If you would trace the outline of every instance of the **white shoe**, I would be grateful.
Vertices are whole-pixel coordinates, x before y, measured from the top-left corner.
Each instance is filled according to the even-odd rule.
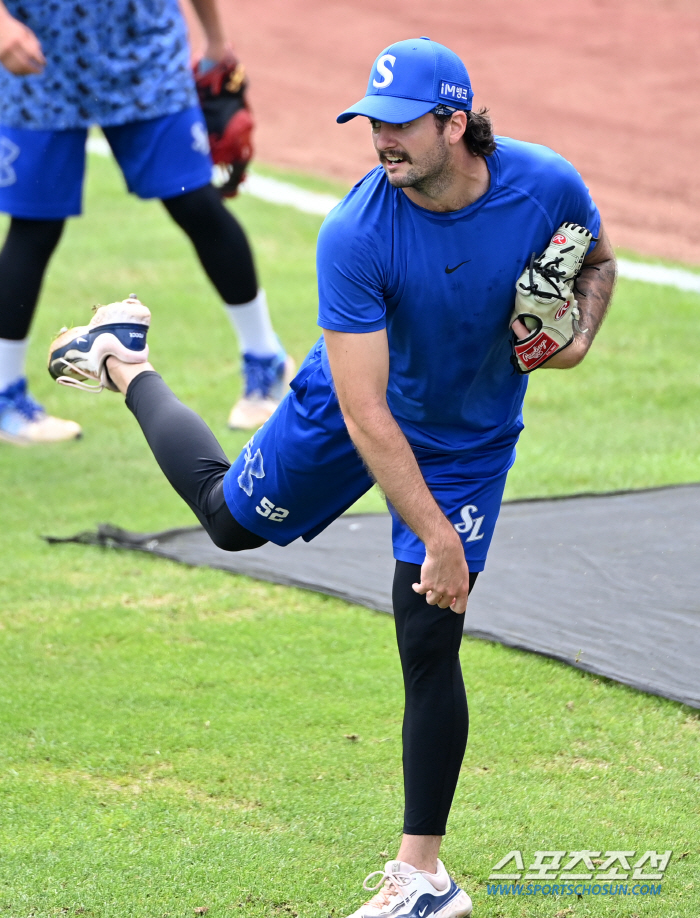
[[[73,421],[57,418],[46,414],[42,406],[35,401],[28,393],[26,379],[22,378],[0,393],[0,440],[20,446],[58,442],[79,438],[82,434],[81,426]]]
[[[105,364],[107,357],[114,356],[126,363],[132,364],[145,363],[148,359],[147,331],[150,325],[150,312],[132,293],[126,300],[97,307],[89,325],[62,330],[49,347],[48,368],[51,375],[57,382],[89,391],[100,392],[103,388],[118,391],[107,373]],[[84,382],[91,379],[95,384]]]
[[[245,385],[245,394],[233,407],[228,418],[228,426],[233,429],[256,430],[264,424],[274,412],[287,390],[296,370],[295,361],[282,350],[279,354],[266,358],[261,358],[248,354],[243,355],[243,373]]]
[[[471,898],[453,882],[440,860],[438,860],[438,872],[434,876],[400,861],[388,861],[384,870],[371,873],[365,880],[363,886],[369,891],[381,888],[372,899],[348,918],[468,918],[472,912]],[[368,885],[368,881],[379,875],[379,881],[374,885]]]

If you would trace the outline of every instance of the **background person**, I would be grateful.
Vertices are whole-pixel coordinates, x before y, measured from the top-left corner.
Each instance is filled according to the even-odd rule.
[[[0,438],[18,444],[58,441],[80,436],[80,427],[74,422],[48,416],[28,393],[25,368],[29,331],[47,265],[61,237],[66,218],[80,214],[87,128],[94,123],[102,126],[131,191],[143,198],[161,198],[168,212],[189,237],[208,276],[226,307],[244,356],[245,395],[233,408],[228,423],[233,427],[256,428],[270,416],[283,392],[287,358],[271,324],[264,292],[259,287],[250,247],[242,228],[210,183],[212,170],[207,133],[195,90],[185,24],[176,0],[114,0],[101,4],[68,0],[30,4],[9,0],[0,9],[0,209],[13,217],[0,255]],[[232,54],[221,27],[215,0],[193,0],[206,35],[204,69]]]
[[[395,569],[393,605],[405,690],[403,753],[405,800],[403,836],[397,857],[377,873],[376,895],[351,918],[464,918],[471,913],[471,898],[457,887],[438,858],[467,742],[468,709],[459,653],[468,594],[485,563],[520,430],[529,356],[519,353],[526,371],[518,374],[512,360],[519,354],[510,326],[515,323],[524,341],[544,330],[527,328],[513,304],[543,285],[543,314],[557,298],[558,323],[580,312],[570,338],[549,352],[547,367],[572,368],[585,357],[607,309],[615,277],[615,259],[587,188],[573,166],[548,148],[494,136],[485,110],[472,114],[472,90],[466,67],[452,51],[425,38],[390,45],[374,62],[365,98],[339,116],[340,122],[367,115],[380,165],[363,178],[324,222],[318,244],[319,322],[324,334],[307,357],[279,408],[231,465],[207,425],[176,399],[149,362],[145,339],[151,314],[136,298],[102,307],[88,326],[64,332],[51,345],[49,370],[67,383],[89,377],[123,393],[163,471],[220,548],[233,551],[315,537],[377,481],[388,498],[392,514]],[[579,244],[581,250],[567,279],[563,265]],[[110,333],[114,323],[132,331],[138,344],[126,332]],[[574,307],[572,289],[575,274],[579,305]],[[533,251],[553,256],[533,261]]]

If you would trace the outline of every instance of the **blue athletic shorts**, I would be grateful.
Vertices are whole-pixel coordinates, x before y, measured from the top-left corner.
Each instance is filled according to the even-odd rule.
[[[13,216],[30,219],[58,219],[79,215],[82,210],[82,191],[85,163],[86,128],[61,131],[18,129],[0,125],[0,210]],[[211,179],[212,166],[206,129],[200,107],[192,107],[183,111],[149,120],[103,128],[104,133],[124,175],[129,191],[143,198],[170,198],[206,185]]]
[[[231,512],[240,525],[282,547],[300,537],[309,542],[362,496],[373,483],[351,441],[334,392],[324,372],[317,348],[308,356],[274,415],[251,439],[225,475],[224,496]],[[483,571],[500,507],[507,474],[516,456],[512,437],[509,443],[482,451],[456,455],[414,447],[414,453],[429,489],[462,538],[470,571]],[[420,564],[425,560],[425,547],[390,506],[393,519],[393,546],[395,559]]]

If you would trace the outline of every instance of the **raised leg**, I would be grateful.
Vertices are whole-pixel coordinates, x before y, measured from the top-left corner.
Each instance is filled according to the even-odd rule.
[[[223,478],[231,465],[216,438],[204,421],[192,410],[180,402],[150,364],[128,365],[110,356],[106,361],[110,378],[126,395],[126,404],[135,416],[161,469],[174,489],[192,510],[217,546],[230,551],[253,549],[265,544],[265,540],[241,526],[232,515],[224,499]]]

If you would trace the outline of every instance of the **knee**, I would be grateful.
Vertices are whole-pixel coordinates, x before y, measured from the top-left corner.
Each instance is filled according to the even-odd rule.
[[[424,671],[443,664],[459,654],[454,651],[451,629],[441,628],[437,622],[414,621],[405,629],[402,644],[403,655],[408,668]]]
[[[267,543],[268,540],[257,535],[244,527],[235,519],[225,503],[222,503],[216,511],[208,516],[205,522],[205,528],[216,547],[229,552],[235,552],[256,549]]]
[[[397,631],[403,672],[407,684],[415,685],[436,680],[449,682],[459,666],[459,655],[464,617],[453,612],[449,609],[441,609],[436,606],[429,606],[423,597],[417,597],[409,609],[394,609],[398,614]]]
[[[200,229],[211,225],[223,211],[227,212],[219,194],[213,186],[208,185],[203,187],[172,198],[163,199],[163,204],[170,215],[181,228],[190,235]]]
[[[246,530],[244,535],[213,526],[207,526],[207,531],[212,541],[216,547],[228,552],[236,552],[255,549],[260,547],[268,541]]]
[[[12,217],[7,241],[31,249],[47,258],[52,254],[60,239],[66,220],[35,220]]]

